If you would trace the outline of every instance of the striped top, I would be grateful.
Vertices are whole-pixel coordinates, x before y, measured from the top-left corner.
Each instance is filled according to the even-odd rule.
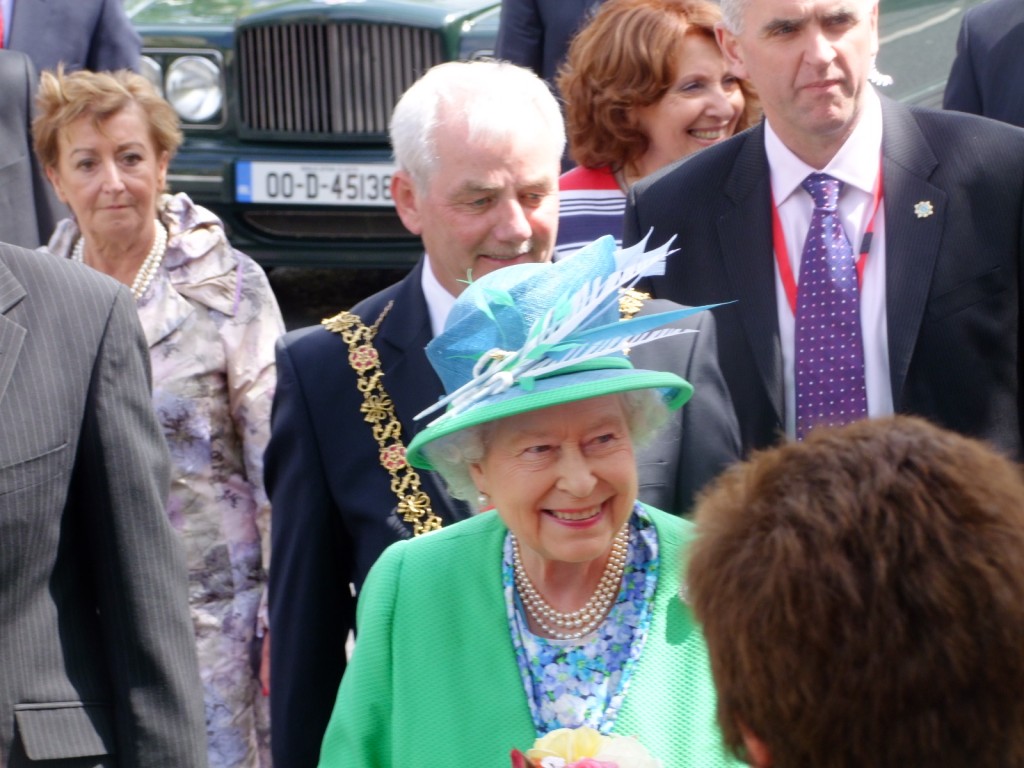
[[[559,180],[560,207],[559,226],[553,259],[557,260],[602,236],[612,234],[620,246],[621,242],[626,196],[619,187],[610,168],[606,167],[595,169],[577,167],[562,175]]]

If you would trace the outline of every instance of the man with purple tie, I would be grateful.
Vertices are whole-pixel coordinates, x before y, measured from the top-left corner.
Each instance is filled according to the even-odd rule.
[[[744,451],[767,446],[785,436],[798,439],[817,426],[895,413],[915,413],[953,430],[987,439],[1013,458],[1022,458],[1021,252],[1024,247],[1024,131],[971,116],[905,106],[878,96],[867,79],[878,44],[878,0],[723,0],[718,39],[737,76],[751,79],[762,100],[764,123],[634,186],[626,213],[624,244],[632,244],[653,230],[652,245],[677,236],[665,275],[651,281],[656,296],[690,304],[737,300],[717,311],[719,359],[738,414]]]
[[[988,0],[982,4],[969,8],[963,15],[956,45],[957,53],[951,68],[944,93],[943,108],[980,115],[1019,126],[1024,127],[1024,6],[1021,0]]]

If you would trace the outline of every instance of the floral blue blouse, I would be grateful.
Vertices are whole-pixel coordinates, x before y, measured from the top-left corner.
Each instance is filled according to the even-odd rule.
[[[633,669],[643,650],[651,620],[651,606],[657,583],[659,564],[657,533],[650,519],[638,503],[629,521],[629,544],[622,586],[616,602],[603,624],[586,637],[575,640],[558,640],[536,636],[530,630],[515,586],[511,537],[506,537],[503,558],[503,585],[512,639],[538,737],[558,728],[591,727],[604,734],[610,733],[628,688]]]

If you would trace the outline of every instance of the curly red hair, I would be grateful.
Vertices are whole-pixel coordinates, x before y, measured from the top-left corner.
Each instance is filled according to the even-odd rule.
[[[557,79],[557,85],[565,102],[566,122],[572,157],[577,164],[591,168],[609,166],[618,171],[632,163],[648,150],[649,140],[635,116],[636,109],[657,103],[674,84],[679,74],[674,70],[687,36],[701,35],[715,42],[715,24],[721,20],[721,12],[716,4],[707,0],[607,0],[574,39]],[[760,113],[758,100],[750,84],[740,80],[746,106],[736,129],[743,130],[758,120]]]

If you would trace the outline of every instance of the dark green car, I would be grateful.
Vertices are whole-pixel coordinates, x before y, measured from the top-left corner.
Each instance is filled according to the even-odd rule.
[[[169,171],[171,191],[182,191],[223,218],[233,245],[265,264],[335,264],[349,266],[409,266],[421,254],[419,240],[404,229],[391,204],[389,184],[393,168],[387,132],[392,107],[402,93],[428,68],[443,61],[491,56],[498,18],[498,4],[492,0],[192,0],[128,2],[126,6],[144,40],[144,68],[180,114],[186,139]]]
[[[421,245],[402,226],[389,199],[391,160],[386,131],[392,107],[404,90],[430,66],[447,60],[477,58],[492,55],[500,4],[492,0],[128,0],[127,9],[143,36],[146,70],[181,115],[186,140],[171,166],[169,185],[216,212],[224,221],[234,245],[265,264],[334,264],[352,267],[406,267],[419,258]],[[956,35],[964,8],[979,0],[881,0],[879,69],[895,79],[885,92],[897,99],[938,106],[954,52]]]

